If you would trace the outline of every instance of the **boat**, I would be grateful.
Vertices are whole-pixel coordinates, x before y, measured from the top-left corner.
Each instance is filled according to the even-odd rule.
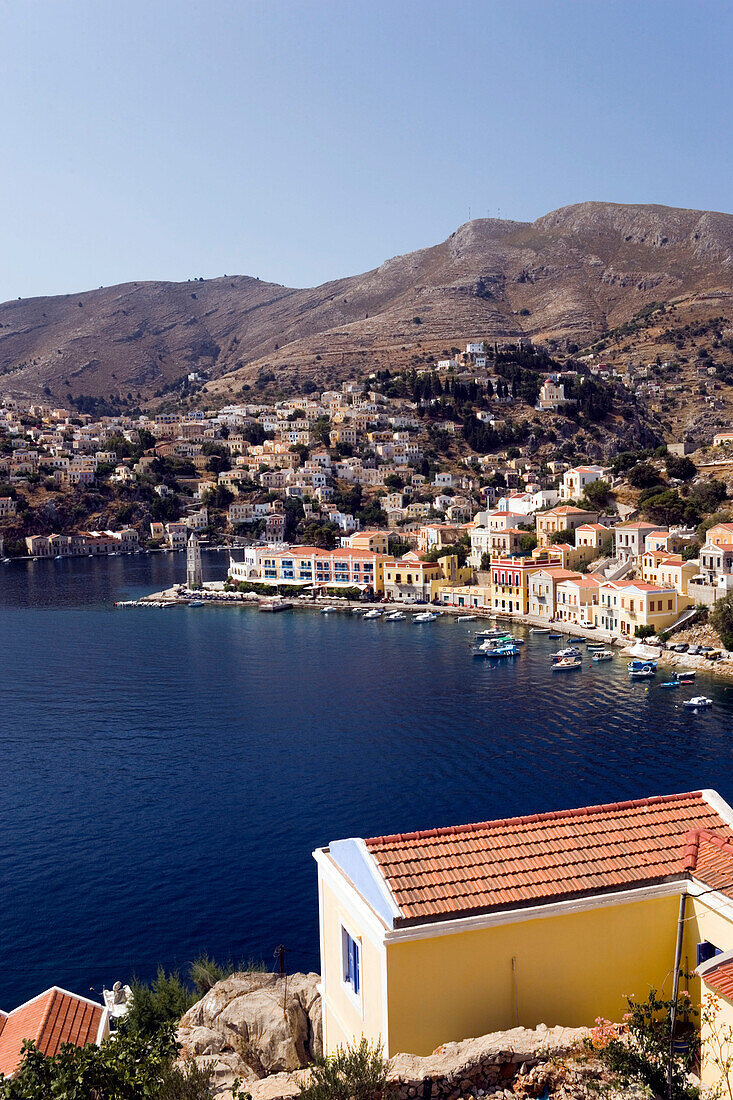
[[[550,627],[545,628],[541,627],[530,627],[530,634],[550,634]]]
[[[635,658],[628,663],[628,674],[631,679],[652,679],[656,674],[657,663],[656,660]]]
[[[589,651],[598,650],[602,650],[606,648],[605,644],[595,641],[588,640],[586,643],[586,649]]]
[[[259,611],[264,612],[275,613],[291,609],[295,606],[291,601],[281,600],[283,601],[261,602],[259,604]]]
[[[385,615],[383,621],[401,621],[405,619],[405,614],[401,611],[395,611]]]
[[[378,609],[374,608],[366,612],[364,616],[364,620],[369,620],[380,619],[382,616],[382,611]]]
[[[457,623],[463,622],[467,622],[476,620],[478,616],[471,614],[463,615],[457,616],[456,621]]]
[[[414,616],[413,622],[418,623],[424,623],[434,621],[438,616],[434,613],[429,611],[420,613]]]
[[[574,669],[582,667],[582,661],[580,657],[567,656],[553,663],[552,667],[553,671],[562,671]]]
[[[555,661],[570,657],[575,657],[582,659],[581,651],[572,646],[560,650],[551,655],[551,660]]]
[[[494,640],[500,641],[512,638],[512,635],[505,629],[489,629],[477,631],[475,636],[477,639]]]
[[[499,643],[485,642],[474,650],[475,655],[491,659],[496,658],[504,658],[518,655],[520,651],[518,646],[512,643]]]
[[[690,709],[706,709],[712,707],[713,703],[713,700],[704,696],[696,696],[684,701],[683,706]]]
[[[547,636],[551,639],[560,639],[563,635],[559,632],[549,632]]]
[[[327,614],[338,610],[337,606],[329,605],[330,606],[322,607],[320,613],[323,614]]]
[[[201,607],[205,605],[204,601],[200,599],[193,599],[188,602],[188,607]]]
[[[614,654],[611,650],[602,649],[594,652],[592,656],[592,662],[598,662],[607,661],[613,659]]]
[[[675,689],[681,687],[680,680],[674,680],[662,683],[659,686],[664,689]]]

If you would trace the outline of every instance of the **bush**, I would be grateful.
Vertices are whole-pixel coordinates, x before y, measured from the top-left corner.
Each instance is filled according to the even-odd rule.
[[[655,628],[648,624],[637,625],[635,629],[635,636],[641,639],[649,637],[655,634]]]
[[[210,1094],[210,1074],[189,1065],[182,1069],[173,1065],[179,1049],[175,1040],[173,1024],[167,1024],[151,1036],[124,1028],[98,1046],[91,1044],[81,1048],[69,1043],[64,1045],[55,1057],[46,1056],[32,1043],[25,1042],[23,1060],[16,1074],[10,1079],[0,1077],[0,1100],[37,1100],[55,1097],[72,1100],[205,1100]]]
[[[384,1058],[381,1042],[373,1045],[364,1036],[357,1047],[339,1047],[334,1055],[319,1062],[312,1067],[310,1082],[300,1087],[299,1100],[379,1100],[384,1094],[387,1077],[388,1063]]]
[[[666,470],[669,477],[684,481],[688,481],[697,474],[697,468],[690,458],[686,456],[678,456],[671,454],[667,454],[665,461]]]
[[[728,596],[717,601],[709,617],[710,623],[720,636],[723,646],[727,649],[733,649],[733,596]]]
[[[657,470],[651,463],[645,462],[639,462],[627,473],[627,479],[630,485],[635,488],[644,489],[660,483],[660,476]]]
[[[184,1013],[199,999],[181,979],[177,971],[167,974],[161,966],[154,981],[149,985],[134,979],[132,983],[132,1004],[129,1012],[124,1019],[124,1031],[150,1037],[159,1032],[164,1025],[177,1022]]]
[[[191,980],[199,993],[203,996],[219,981],[231,975],[235,969],[233,963],[222,966],[205,953],[196,958],[191,965],[189,973]]]

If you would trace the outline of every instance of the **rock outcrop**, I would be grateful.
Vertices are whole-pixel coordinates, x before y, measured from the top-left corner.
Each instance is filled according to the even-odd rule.
[[[317,974],[296,974],[283,977],[257,972],[236,974],[219,982],[182,1017],[178,1032],[182,1056],[193,1057],[199,1066],[205,1066],[213,1070],[213,1096],[223,1098],[229,1096],[232,1083],[237,1076],[249,1084],[270,1075],[287,1074],[307,1065],[322,1052],[321,1002]]]

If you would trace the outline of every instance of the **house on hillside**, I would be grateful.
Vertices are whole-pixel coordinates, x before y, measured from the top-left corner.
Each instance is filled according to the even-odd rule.
[[[670,996],[674,971],[700,966],[689,986],[693,1004],[699,999],[701,984],[723,988],[723,975],[733,977],[733,810],[715,791],[707,790],[386,836],[338,840],[317,851],[324,1034],[324,1053],[360,1039],[381,1040],[387,1055],[402,1052],[426,1055],[442,1044],[517,1026],[533,1027],[542,1021],[570,1026],[591,1025],[598,1016],[621,1021],[629,993],[643,1000],[652,986]],[[733,1019],[733,979],[725,987],[729,1014]],[[702,964],[718,956],[718,978]]]
[[[55,986],[7,1013],[0,1011],[0,1074],[10,1077],[16,1072],[20,1064],[24,1040],[32,1040],[44,1055],[55,1056],[65,1042],[80,1047],[93,1043],[99,1044],[109,1033],[109,1011],[98,1003]]]

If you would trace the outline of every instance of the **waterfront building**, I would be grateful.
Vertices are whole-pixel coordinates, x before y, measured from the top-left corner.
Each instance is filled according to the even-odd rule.
[[[599,600],[599,589],[603,579],[590,575],[577,574],[576,576],[564,578],[558,582],[556,590],[556,619],[577,625],[595,625],[595,610],[598,606]]]
[[[733,879],[733,811],[715,791],[700,791],[387,836],[338,840],[317,850],[324,1041],[325,1055],[362,1038],[382,1042],[386,1056],[400,1051],[424,1056],[445,1043],[544,1021],[571,1026],[592,1026],[597,1017],[622,1020],[630,991],[642,998],[650,987],[670,991],[670,973],[699,966],[688,987],[694,1004],[705,986],[726,990],[728,1019],[733,1018],[732,984],[722,980],[733,971],[733,914],[730,883]],[[415,991],[420,990],[420,1011],[415,1011]],[[716,955],[718,970],[704,965]]]
[[[252,577],[253,567],[245,555],[245,563],[230,562],[230,576],[234,580],[256,580],[274,585],[287,583],[318,588],[338,588],[357,587],[363,590],[370,589],[379,594],[383,593],[383,565],[386,560],[384,556],[373,552],[346,547],[330,550],[309,546],[258,548],[263,551],[257,554],[256,577]]]
[[[700,561],[696,559],[684,560],[681,555],[658,551],[652,551],[644,554],[641,560],[641,576],[643,580],[656,585],[671,585],[682,595],[688,595],[688,586],[692,578],[698,576],[700,572]]]
[[[384,594],[392,600],[401,602],[408,601],[429,602],[438,597],[443,585],[455,586],[464,584],[472,578],[472,568],[459,566],[457,555],[447,554],[434,561],[426,560],[413,550],[396,560],[387,560],[384,564]]]
[[[522,615],[527,615],[528,609],[529,577],[543,565],[531,558],[515,557],[492,559],[490,564],[493,605],[494,610]]]
[[[596,614],[596,624],[608,630],[628,636],[633,636],[637,628],[651,626],[657,632],[671,626],[679,616],[693,601],[688,597],[681,595],[673,585],[655,585],[639,580],[629,582],[604,581],[599,588],[599,604]]]
[[[192,531],[188,540],[187,547],[187,587],[190,589],[201,588],[203,584],[201,553],[199,542],[195,532]]]
[[[345,541],[342,539],[342,545],[346,545],[352,548],[367,551],[386,556],[389,551],[389,532],[377,530],[369,530],[354,533],[348,536]]]
[[[582,576],[575,572],[556,565],[545,564],[530,575],[528,582],[528,612],[530,616],[551,621],[556,616],[556,593],[558,584],[562,581]]]

